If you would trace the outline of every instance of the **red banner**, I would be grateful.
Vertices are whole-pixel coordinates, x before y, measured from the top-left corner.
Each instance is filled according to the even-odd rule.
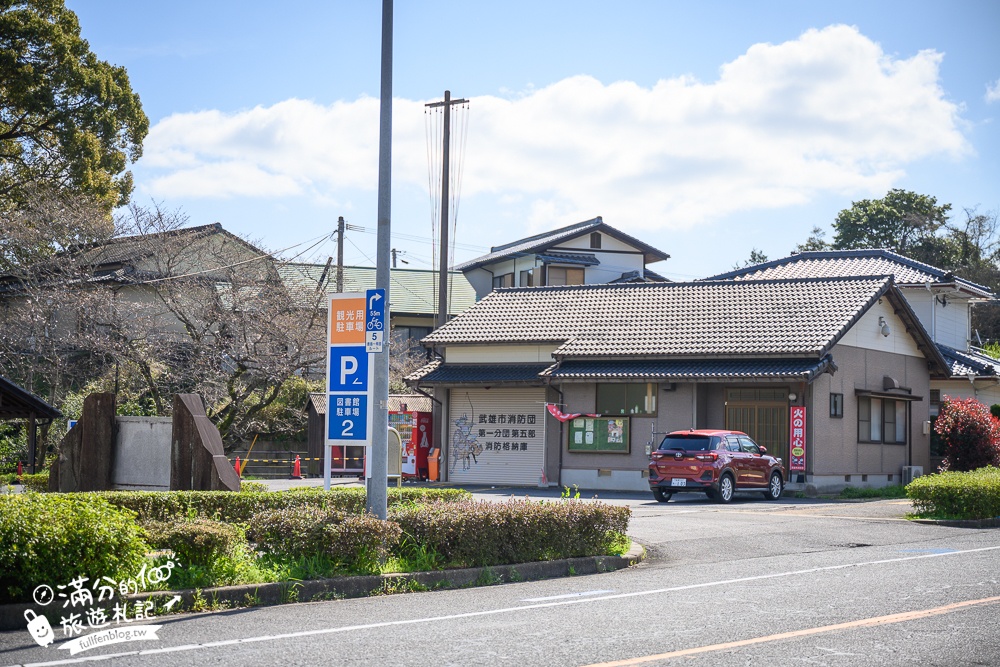
[[[563,413],[559,408],[557,404],[546,404],[546,407],[549,413],[556,419],[561,422],[565,422],[581,416],[585,413]],[[589,414],[588,412],[587,417],[599,417],[599,414]]]
[[[790,409],[790,452],[789,471],[805,472],[806,468],[806,408],[803,406],[792,406]]]

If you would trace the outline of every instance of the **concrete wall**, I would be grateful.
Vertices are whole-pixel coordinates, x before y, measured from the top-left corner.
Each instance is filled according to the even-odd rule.
[[[118,416],[117,421],[117,434],[115,440],[115,455],[113,459],[112,480],[113,488],[127,490],[153,490],[162,491],[169,490],[170,481],[171,429],[171,417],[124,417]]]

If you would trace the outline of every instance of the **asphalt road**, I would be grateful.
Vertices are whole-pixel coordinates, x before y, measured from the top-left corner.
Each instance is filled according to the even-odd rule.
[[[637,567],[615,573],[479,588],[163,617],[157,641],[123,643],[70,656],[56,644],[40,649],[25,631],[0,633],[0,664],[69,664],[95,660],[108,665],[326,665],[349,664],[576,666],[601,664],[768,665],[1000,665],[1000,531],[920,525],[901,518],[910,508],[905,501],[836,502],[786,499],[770,503],[748,496],[722,507],[695,495],[659,505],[643,494],[599,494],[602,501],[632,506],[631,536],[648,547],[649,559]],[[478,496],[497,499],[510,496],[510,489],[480,489]]]

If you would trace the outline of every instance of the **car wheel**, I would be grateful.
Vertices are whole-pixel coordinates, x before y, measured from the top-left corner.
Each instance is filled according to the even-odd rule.
[[[660,488],[652,488],[653,494],[656,500],[661,503],[665,503],[669,501],[673,494],[669,492],[665,492]]]
[[[717,491],[715,500],[724,504],[731,502],[734,494],[735,486],[732,476],[727,473],[720,478],[718,491]]]
[[[764,492],[765,499],[770,500],[776,500],[780,498],[783,488],[783,483],[781,475],[777,472],[773,472],[769,481],[768,490]]]
[[[715,499],[717,494],[716,493],[714,489],[706,489],[705,493],[708,498],[708,499],[713,500]]]

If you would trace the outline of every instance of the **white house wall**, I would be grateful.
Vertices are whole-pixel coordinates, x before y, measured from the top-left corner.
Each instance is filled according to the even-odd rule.
[[[917,357],[923,357],[913,338],[906,330],[902,320],[895,315],[892,308],[887,299],[880,299],[881,303],[876,304],[865,313],[862,317],[844,336],[838,343],[841,345]],[[879,316],[884,317],[891,330],[888,337],[882,335],[879,323]]]
[[[965,350],[971,337],[970,324],[970,303],[967,299],[935,294],[928,290],[919,288],[905,288],[901,291],[925,328],[936,342],[961,350]]]
[[[955,399],[964,399],[973,398],[989,406],[1000,403],[1000,378],[996,379],[978,379],[973,383],[966,379],[943,381],[932,381],[930,388],[940,390],[942,402],[945,396]]]

